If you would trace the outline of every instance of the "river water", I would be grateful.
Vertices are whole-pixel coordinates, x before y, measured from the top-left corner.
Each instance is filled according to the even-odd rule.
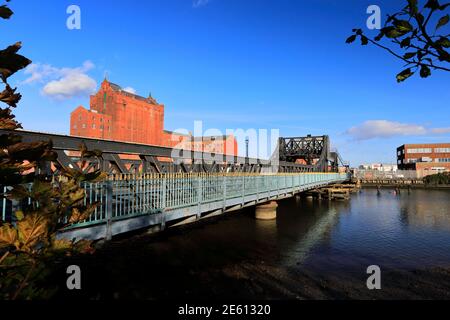
[[[370,265],[377,265],[383,270],[407,270],[440,267],[450,268],[450,190],[402,190],[400,195],[394,193],[392,189],[383,189],[378,196],[376,189],[366,188],[352,195],[350,201],[334,201],[293,198],[279,202],[277,219],[272,221],[259,221],[254,219],[252,208],[227,214],[219,218],[173,229],[158,235],[137,235],[114,241],[98,252],[86,263],[90,295],[136,298],[163,298],[180,297],[186,294],[196,297],[249,297],[240,291],[261,293],[270,292],[257,297],[285,297],[272,292],[284,282],[286,287],[294,286],[299,274],[307,272],[310,277],[335,275],[339,279],[349,276],[366,279],[366,268]],[[274,275],[273,281],[266,280]],[[291,287],[289,292],[297,290]]]

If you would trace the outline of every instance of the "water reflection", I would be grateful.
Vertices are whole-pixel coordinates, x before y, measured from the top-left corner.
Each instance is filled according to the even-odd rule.
[[[448,191],[443,191],[437,190],[432,192],[428,192],[425,190],[415,190],[412,197],[403,197],[400,199],[401,209],[401,221],[407,226],[413,227],[430,228],[437,230],[443,230],[450,231],[450,212],[449,199],[450,195]]]
[[[332,213],[333,206],[324,217],[334,216],[334,220],[319,218],[316,226],[307,231],[316,234],[314,245],[308,246],[310,254],[306,257],[306,265],[311,268],[325,270],[363,270],[367,265],[376,264],[391,268],[412,268],[432,266],[450,265],[450,191],[413,190],[396,194],[390,190],[383,189],[380,194],[374,189],[364,189],[363,192],[354,194],[349,204],[336,207],[337,213]],[[306,232],[304,240],[299,241],[299,247],[303,245],[310,236]],[[330,221],[328,224],[321,221]]]

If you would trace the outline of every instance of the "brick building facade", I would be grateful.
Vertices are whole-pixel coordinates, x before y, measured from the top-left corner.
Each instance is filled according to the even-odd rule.
[[[406,144],[397,148],[397,161],[398,169],[403,170],[417,170],[420,176],[424,176],[441,172],[450,171],[450,143],[435,143],[431,144]]]
[[[70,135],[84,137],[88,137],[109,140],[138,143],[170,147],[176,147],[191,150],[237,155],[237,141],[233,136],[195,137],[188,135],[184,135],[164,130],[164,105],[159,103],[150,96],[146,98],[125,91],[119,86],[104,79],[98,92],[90,97],[90,109],[79,106],[71,113],[70,124]]]

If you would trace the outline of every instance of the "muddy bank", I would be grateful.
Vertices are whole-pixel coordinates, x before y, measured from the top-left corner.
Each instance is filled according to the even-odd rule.
[[[368,290],[366,286],[367,276],[363,270],[357,277],[320,273],[304,269],[300,265],[290,268],[275,266],[263,261],[256,262],[244,261],[218,261],[214,264],[200,265],[186,256],[176,257],[167,262],[167,252],[160,251],[161,260],[156,256],[145,256],[140,254],[138,245],[134,251],[130,246],[123,247],[117,244],[110,244],[93,255],[70,261],[81,266],[83,273],[83,291],[74,293],[61,287],[56,298],[63,299],[75,298],[96,300],[111,299],[194,300],[265,299],[428,299],[450,299],[450,268],[433,268],[421,270],[392,270],[382,273],[382,290]]]

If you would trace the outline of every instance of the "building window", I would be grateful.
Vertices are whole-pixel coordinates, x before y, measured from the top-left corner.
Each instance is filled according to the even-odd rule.
[[[86,128],[86,124],[82,124],[82,128],[85,129]]]
[[[92,124],[92,129],[96,129],[96,125],[94,124]]]
[[[418,159],[412,158],[410,159],[409,160],[408,158],[407,163],[414,163],[418,162]]]
[[[407,152],[408,153],[412,154],[417,153],[432,153],[432,148],[411,148],[413,149],[408,149]]]
[[[450,153],[450,148],[436,148],[434,149],[435,153]]]
[[[437,159],[438,161],[438,162],[442,163],[446,163],[450,162],[450,158],[441,158]]]

